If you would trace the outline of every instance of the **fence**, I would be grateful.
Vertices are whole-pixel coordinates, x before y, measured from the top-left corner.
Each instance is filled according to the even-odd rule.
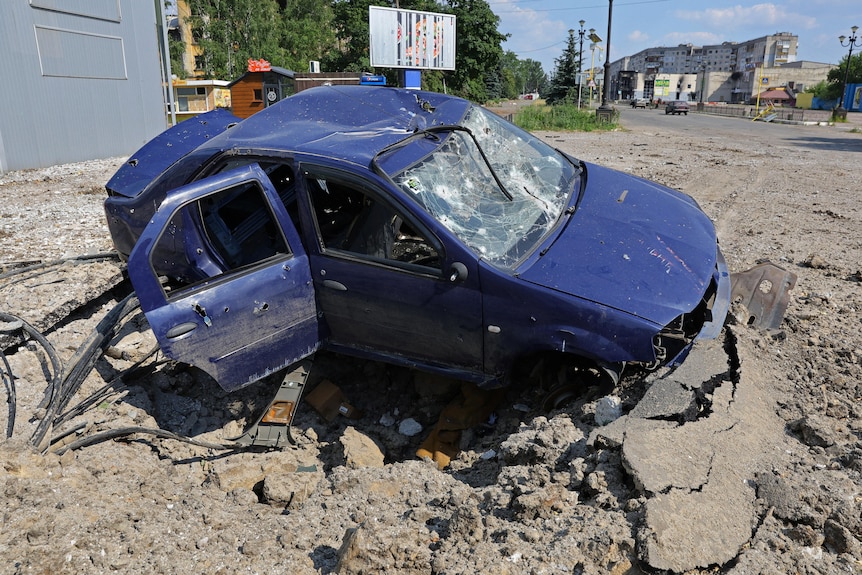
[[[770,114],[775,114],[774,119],[786,121],[811,122],[829,121],[831,112],[822,110],[809,110],[798,108],[789,108],[775,107]],[[727,116],[745,118],[754,118],[758,112],[756,106],[752,105],[724,104],[706,104],[701,107],[700,104],[695,108],[698,112],[715,115]],[[761,103],[760,109],[761,113],[768,105]]]

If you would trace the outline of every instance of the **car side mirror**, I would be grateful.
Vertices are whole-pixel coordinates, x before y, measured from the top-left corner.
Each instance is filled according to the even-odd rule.
[[[464,281],[468,276],[468,271],[466,267],[463,263],[459,262],[454,262],[450,267],[449,277],[449,281],[454,283]]]

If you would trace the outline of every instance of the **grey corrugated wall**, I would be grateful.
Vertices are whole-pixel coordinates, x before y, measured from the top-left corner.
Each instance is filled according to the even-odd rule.
[[[0,102],[0,172],[40,167],[85,160],[129,155],[148,140],[166,128],[155,1],[151,0],[3,0],[0,4],[0,76],[2,83]]]

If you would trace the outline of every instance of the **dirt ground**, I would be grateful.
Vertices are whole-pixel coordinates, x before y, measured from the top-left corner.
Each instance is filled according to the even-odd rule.
[[[0,573],[215,573],[600,574],[674,573],[783,574],[862,573],[862,202],[862,135],[845,127],[821,127],[844,132],[840,145],[792,146],[772,139],[769,130],[743,140],[726,135],[676,132],[662,135],[660,151],[648,144],[653,134],[631,127],[610,133],[541,134],[548,142],[576,156],[680,189],[694,197],[714,222],[731,271],[742,271],[766,259],[798,275],[780,331],[768,334],[731,318],[718,350],[732,357],[699,393],[699,412],[689,417],[638,417],[654,389],[666,388],[667,379],[627,381],[614,391],[626,416],[606,426],[599,414],[609,400],[578,400],[544,413],[539,390],[526,386],[510,390],[493,418],[463,434],[460,454],[444,472],[413,455],[442,408],[459,391],[459,384],[389,366],[320,353],[309,388],[328,378],[360,413],[328,422],[303,403],[294,432],[297,445],[280,450],[222,450],[143,432],[61,452],[64,444],[116,428],[158,429],[214,445],[235,437],[266,403],[276,379],[227,395],[202,373],[148,354],[154,344],[142,315],[128,315],[105,353],[96,355],[64,422],[46,431],[49,439],[73,430],[43,454],[33,447],[58,361],[68,368],[101,319],[130,291],[119,262],[101,254],[111,249],[102,209],[103,187],[122,158],[0,174],[0,311],[23,318],[48,340],[19,336],[22,324],[0,316],[0,334],[7,363],[1,365],[6,392],[14,380],[16,410],[13,437],[0,441]],[[12,414],[8,402],[0,415],[3,438]],[[669,479],[656,481],[657,465]],[[624,424],[626,439],[613,440]]]

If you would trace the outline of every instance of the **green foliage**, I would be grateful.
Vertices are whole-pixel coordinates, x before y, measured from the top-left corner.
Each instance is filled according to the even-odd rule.
[[[181,40],[173,38],[169,38],[169,49],[171,69],[171,73],[180,79],[185,79],[187,76],[183,63],[184,45]]]
[[[492,98],[513,98],[522,93],[543,91],[547,80],[540,63],[532,60],[520,61],[513,52],[503,53],[502,44],[507,37],[498,31],[499,19],[484,0],[189,0],[193,33],[201,54],[198,63],[206,78],[235,79],[245,72],[248,59],[265,59],[274,65],[301,72],[307,70],[309,60],[319,60],[324,71],[370,72],[368,6],[376,6],[454,14],[457,19],[456,46],[456,69],[451,71],[422,71],[423,88],[458,95],[480,103]],[[372,70],[385,75],[390,85],[398,85],[400,71],[395,69]],[[181,70],[182,46],[172,44],[172,56],[176,61],[176,69]]]
[[[192,28],[203,55],[201,64],[206,78],[219,79],[238,77],[246,70],[248,59],[265,59],[281,67],[285,62],[285,51],[281,46],[280,7],[276,0],[189,0]]]
[[[569,30],[569,34],[566,47],[560,57],[555,60],[557,66],[550,84],[546,97],[549,104],[554,104],[561,101],[567,97],[573,97],[577,100],[577,78],[580,52],[578,50],[578,40],[576,39],[574,30]]]
[[[450,9],[445,11],[455,14],[457,21],[456,46],[456,69],[449,73],[447,82],[454,93],[477,102],[484,102],[489,98],[485,85],[486,73],[490,70],[497,72],[503,55],[501,44],[507,37],[498,32],[499,18],[493,13],[486,0],[446,0]]]
[[[568,100],[560,104],[552,106],[544,106],[535,104],[522,109],[514,116],[514,123],[528,131],[542,130],[547,131],[577,131],[612,130],[617,127],[617,123],[598,122],[594,111],[579,110],[575,104]]]
[[[827,76],[828,85],[823,96],[817,96],[823,99],[830,100],[836,100],[841,97],[844,87],[844,76],[849,64],[849,70],[847,84],[853,84],[862,83],[862,53],[858,53],[848,60],[848,57],[843,58],[838,67],[830,70]]]
[[[283,11],[281,21],[281,43],[285,53],[285,61],[283,67],[296,71],[307,71],[310,60],[315,60],[319,61],[329,54],[336,42],[336,35],[332,25],[334,17],[331,0],[294,0],[288,3]]]
[[[822,98],[822,93],[823,94],[827,87],[827,82],[824,80],[816,84],[805,88],[804,93],[812,93],[815,97]]]
[[[503,95],[507,98],[514,98],[521,94],[537,92],[544,92],[547,78],[540,62],[529,59],[520,61],[513,51],[506,51],[503,55],[501,62],[501,80],[503,84]]]

